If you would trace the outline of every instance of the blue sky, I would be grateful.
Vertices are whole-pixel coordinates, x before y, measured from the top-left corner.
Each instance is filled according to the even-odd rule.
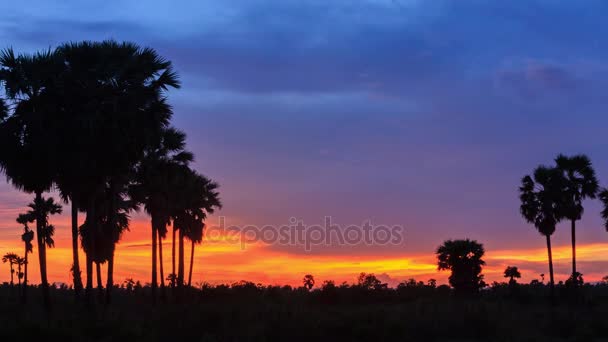
[[[330,1],[66,1],[29,1],[27,6],[0,3],[0,42],[23,52],[44,49],[69,40],[127,39],[154,48],[174,62],[184,86],[169,95],[175,110],[175,125],[188,133],[190,148],[196,153],[198,170],[221,182],[225,207],[222,213],[239,222],[255,224],[282,224],[292,216],[319,223],[327,214],[340,224],[359,223],[367,219],[377,223],[406,225],[409,239],[400,251],[387,248],[386,253],[431,252],[444,238],[475,237],[490,248],[544,247],[542,238],[518,216],[517,189],[520,178],[541,163],[549,164],[558,153],[587,153],[592,159],[603,185],[608,185],[607,108],[608,3],[601,1],[406,1],[402,0]],[[598,204],[590,203],[579,230],[580,243],[606,242],[608,237],[601,225]],[[556,234],[557,244],[569,243],[565,224]],[[15,195],[3,184],[2,200],[11,204]]]

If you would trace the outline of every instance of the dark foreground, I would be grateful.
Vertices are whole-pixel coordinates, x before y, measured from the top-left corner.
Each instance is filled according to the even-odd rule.
[[[326,340],[423,341],[608,341],[608,286],[586,286],[577,290],[575,294],[564,288],[559,289],[556,304],[551,304],[546,287],[520,286],[516,289],[505,286],[495,287],[474,298],[462,298],[454,296],[449,289],[420,286],[396,290],[386,289],[367,290],[359,287],[337,287],[309,293],[305,290],[274,287],[258,287],[252,284],[242,284],[233,288],[221,287],[187,291],[176,299],[169,290],[166,302],[151,303],[150,289],[144,288],[114,290],[113,302],[110,306],[98,305],[89,308],[83,303],[75,303],[73,293],[64,289],[52,290],[53,306],[51,313],[47,315],[40,304],[40,295],[35,287],[29,292],[30,302],[23,307],[19,302],[16,289],[0,285],[0,340],[18,339],[24,341],[42,340],[51,341],[177,341],[181,339],[192,341],[241,341],[253,340],[322,341]]]

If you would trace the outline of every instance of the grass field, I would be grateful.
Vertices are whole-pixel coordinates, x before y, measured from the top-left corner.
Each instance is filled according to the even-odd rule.
[[[107,341],[118,340],[175,341],[179,340],[206,341],[282,340],[293,341],[335,340],[344,341],[368,340],[386,341],[539,341],[544,340],[567,341],[608,341],[608,286],[586,286],[573,293],[564,288],[558,288],[557,297],[552,305],[546,287],[519,286],[515,290],[504,285],[483,291],[479,296],[468,298],[455,297],[448,288],[417,287],[398,289],[366,290],[355,286],[312,291],[275,287],[261,287],[249,284],[231,287],[207,287],[202,290],[189,290],[178,298],[169,293],[166,301],[152,304],[149,288],[141,288],[131,291],[116,288],[113,303],[109,306],[97,304],[91,306],[75,302],[72,292],[64,289],[52,290],[53,310],[48,315],[39,303],[40,295],[34,287],[30,292],[30,303],[23,307],[19,302],[16,290],[6,286],[0,287],[0,337],[5,341],[9,339],[67,341]]]

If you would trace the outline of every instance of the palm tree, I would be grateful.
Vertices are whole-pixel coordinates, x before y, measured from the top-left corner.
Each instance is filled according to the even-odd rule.
[[[516,282],[515,279],[516,278],[521,278],[521,274],[516,266],[508,266],[507,267],[504,272],[504,277],[506,278],[510,278],[509,283],[509,284],[513,284]]]
[[[58,81],[56,77],[64,67],[62,62],[53,51],[45,51],[30,55],[15,55],[11,48],[0,53],[0,81],[4,86],[4,92],[11,105],[10,113],[3,109],[4,114],[0,115],[0,168],[15,188],[35,195],[35,203],[42,203],[42,193],[50,189],[56,176],[57,145],[62,135],[60,128],[52,114],[58,112],[60,107],[57,102],[57,88]],[[50,302],[46,264],[45,229],[43,211],[38,211],[35,217],[42,289],[45,307],[50,310]]]
[[[309,274],[308,274],[306,275],[305,275],[302,281],[303,282],[303,286],[310,291],[314,286],[315,285],[315,281],[313,276]]]
[[[449,280],[450,285],[454,288],[457,293],[474,293],[484,286],[483,275],[481,275],[482,267],[485,263],[482,259],[485,253],[483,245],[474,240],[465,239],[467,240],[446,240],[442,245],[437,248],[436,253],[438,261],[438,270],[450,270],[451,274]]]
[[[534,170],[533,176],[526,175],[522,179],[522,184],[519,189],[519,195],[521,203],[520,208],[520,212],[526,221],[534,225],[538,232],[546,237],[550,278],[550,283],[552,294],[554,287],[554,278],[551,243],[551,236],[555,231],[556,224],[560,221],[564,198],[562,193],[564,186],[564,180],[559,169],[540,166]]]
[[[572,262],[572,276],[577,275],[576,266],[575,228],[576,226],[576,221],[581,219],[584,209],[582,203],[585,198],[595,198],[599,188],[598,181],[595,175],[595,171],[589,158],[585,155],[577,155],[568,157],[561,154],[556,157],[555,161],[558,169],[562,172],[565,179],[564,206],[561,216],[571,221]]]
[[[62,56],[67,69],[66,76],[68,88],[63,93],[70,94],[70,98],[78,100],[71,101],[68,125],[77,137],[73,139],[81,147],[74,152],[72,145],[65,148],[73,153],[69,160],[85,159],[77,169],[86,171],[87,179],[86,186],[79,185],[84,195],[78,194],[77,199],[86,212],[85,224],[81,228],[96,230],[97,233],[90,232],[91,237],[97,236],[101,229],[98,224],[99,216],[96,211],[99,194],[109,190],[111,198],[115,198],[116,193],[130,182],[129,178],[137,164],[141,161],[150,145],[159,140],[172,115],[172,111],[166,100],[165,94],[168,88],[178,88],[179,84],[170,62],[159,56],[153,49],[143,48],[131,43],[118,43],[114,41],[92,42],[84,42],[64,44],[58,50]],[[92,259],[87,255],[87,294],[92,288]],[[118,221],[118,211],[113,209],[114,217],[109,220]],[[95,247],[94,243],[87,249],[92,252]],[[72,193],[68,186],[66,194]],[[81,116],[75,121],[74,115]]]
[[[608,189],[604,188],[599,192],[598,196],[601,202],[602,202],[603,208],[601,212],[601,215],[604,221],[604,227],[608,232]]]
[[[151,216],[152,248],[152,290],[154,301],[157,285],[157,244],[160,259],[161,281],[161,287],[164,295],[164,277],[162,257],[162,239],[166,238],[167,227],[171,219],[172,206],[174,202],[173,197],[175,197],[174,188],[180,177],[180,169],[186,167],[193,159],[192,154],[184,150],[185,146],[185,134],[173,128],[166,128],[158,142],[148,147],[142,160],[137,169],[136,182],[130,186],[130,194],[134,201],[143,204],[145,211]]]
[[[11,287],[15,284],[13,279],[15,271],[14,270],[13,265],[17,263],[17,259],[19,258],[17,254],[10,252],[8,253],[7,253],[2,257],[2,261],[3,263],[7,263],[8,261],[10,268],[10,272],[11,278],[10,283]]]
[[[18,215],[17,220],[16,218],[17,223],[22,224],[24,228],[24,232],[21,236],[21,239],[24,243],[25,248],[24,259],[24,269],[23,286],[23,290],[21,293],[21,297],[22,303],[25,303],[27,299],[27,287],[28,265],[28,254],[33,252],[33,246],[32,241],[34,237],[34,231],[30,230],[28,224],[35,220],[31,214],[27,213],[23,213]]]
[[[24,275],[22,271],[22,268],[25,264],[25,259],[21,257],[17,257],[16,262],[16,263],[18,267],[17,273],[18,277],[18,287],[21,292],[21,279],[22,279]]]
[[[205,226],[204,221],[209,214],[213,214],[216,208],[221,208],[222,206],[219,196],[219,192],[217,190],[219,186],[218,184],[201,175],[197,175],[197,179],[199,187],[199,203],[195,206],[199,206],[194,211],[197,219],[190,225],[186,235],[185,235],[191,242],[191,248],[190,263],[188,281],[188,286],[191,286],[194,258],[195,244],[199,244],[202,243],[204,228]]]
[[[184,239],[190,235],[194,244],[200,235],[202,242],[202,230],[204,227],[204,221],[207,215],[214,212],[215,208],[220,208],[221,204],[217,190],[218,184],[188,168],[182,168],[184,173],[181,177],[182,183],[175,187],[174,192],[179,195],[175,202],[175,209],[173,213],[173,220],[174,228],[179,231],[179,241],[177,282],[178,286],[183,286],[185,270],[184,263]]]

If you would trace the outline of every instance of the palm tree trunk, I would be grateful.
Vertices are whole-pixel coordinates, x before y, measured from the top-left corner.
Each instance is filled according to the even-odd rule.
[[[193,239],[191,246],[190,265],[189,271],[188,286],[189,288],[191,285],[193,266],[194,255],[195,243]]]
[[[46,248],[45,241],[43,237],[43,223],[44,219],[43,214],[39,207],[36,213],[36,233],[37,237],[38,249],[38,254],[40,267],[41,283],[41,287],[43,296],[43,300],[45,309],[50,310],[51,307],[46,265]],[[41,203],[42,199],[42,191],[36,191],[36,203]]]
[[[175,242],[176,238],[176,230],[175,223],[174,223],[172,231],[172,274],[171,285],[173,289],[175,286],[176,278],[175,280],[176,274],[176,269],[175,265],[176,255],[176,246]]]
[[[21,286],[21,264],[18,264],[18,288],[20,292]]]
[[[152,283],[151,285],[153,302],[157,301],[156,300],[157,277],[157,236],[156,223],[154,219],[152,219],[152,275]]]
[[[114,286],[113,279],[114,254],[114,247],[112,247],[112,250],[109,257],[108,262],[107,274],[106,295],[106,304],[110,304],[111,302],[111,293]]]
[[[572,272],[573,278],[575,278],[576,270],[576,257],[575,238],[575,220],[571,220],[571,232],[572,252]],[[576,281],[572,283],[576,284]]]
[[[78,298],[82,290],[82,282],[81,273],[79,265],[78,244],[78,207],[77,202],[72,194],[71,214],[72,224],[72,244],[73,264],[72,269],[73,275],[74,293],[76,298]]]
[[[98,296],[98,300],[101,304],[103,297],[103,288],[101,274],[101,267],[99,262],[96,262],[96,270],[97,280]]]
[[[177,283],[179,287],[183,286],[184,284],[184,238],[183,229],[179,229],[179,249],[178,253],[179,257],[178,264],[178,276]]]
[[[163,249],[162,245],[163,243],[161,233],[159,229],[158,232],[158,243],[159,263],[160,277],[161,297],[163,300],[166,298],[165,287],[164,277],[163,256]]]
[[[24,305],[27,301],[27,289],[28,261],[28,252],[27,245],[26,243],[25,250],[25,257],[24,274],[23,289],[21,295],[21,301]]]
[[[13,263],[11,260],[9,263],[11,277],[10,278],[10,286],[13,287],[14,285],[14,272]]]
[[[87,278],[87,282],[85,290],[85,295],[87,303],[87,304],[91,304],[92,302],[93,276],[93,263],[92,259],[88,254],[86,257],[86,266]]]
[[[552,251],[551,244],[550,235],[546,235],[546,240],[548,252],[549,271],[550,275],[550,285],[551,295],[553,298],[554,292],[554,273],[553,268]]]

